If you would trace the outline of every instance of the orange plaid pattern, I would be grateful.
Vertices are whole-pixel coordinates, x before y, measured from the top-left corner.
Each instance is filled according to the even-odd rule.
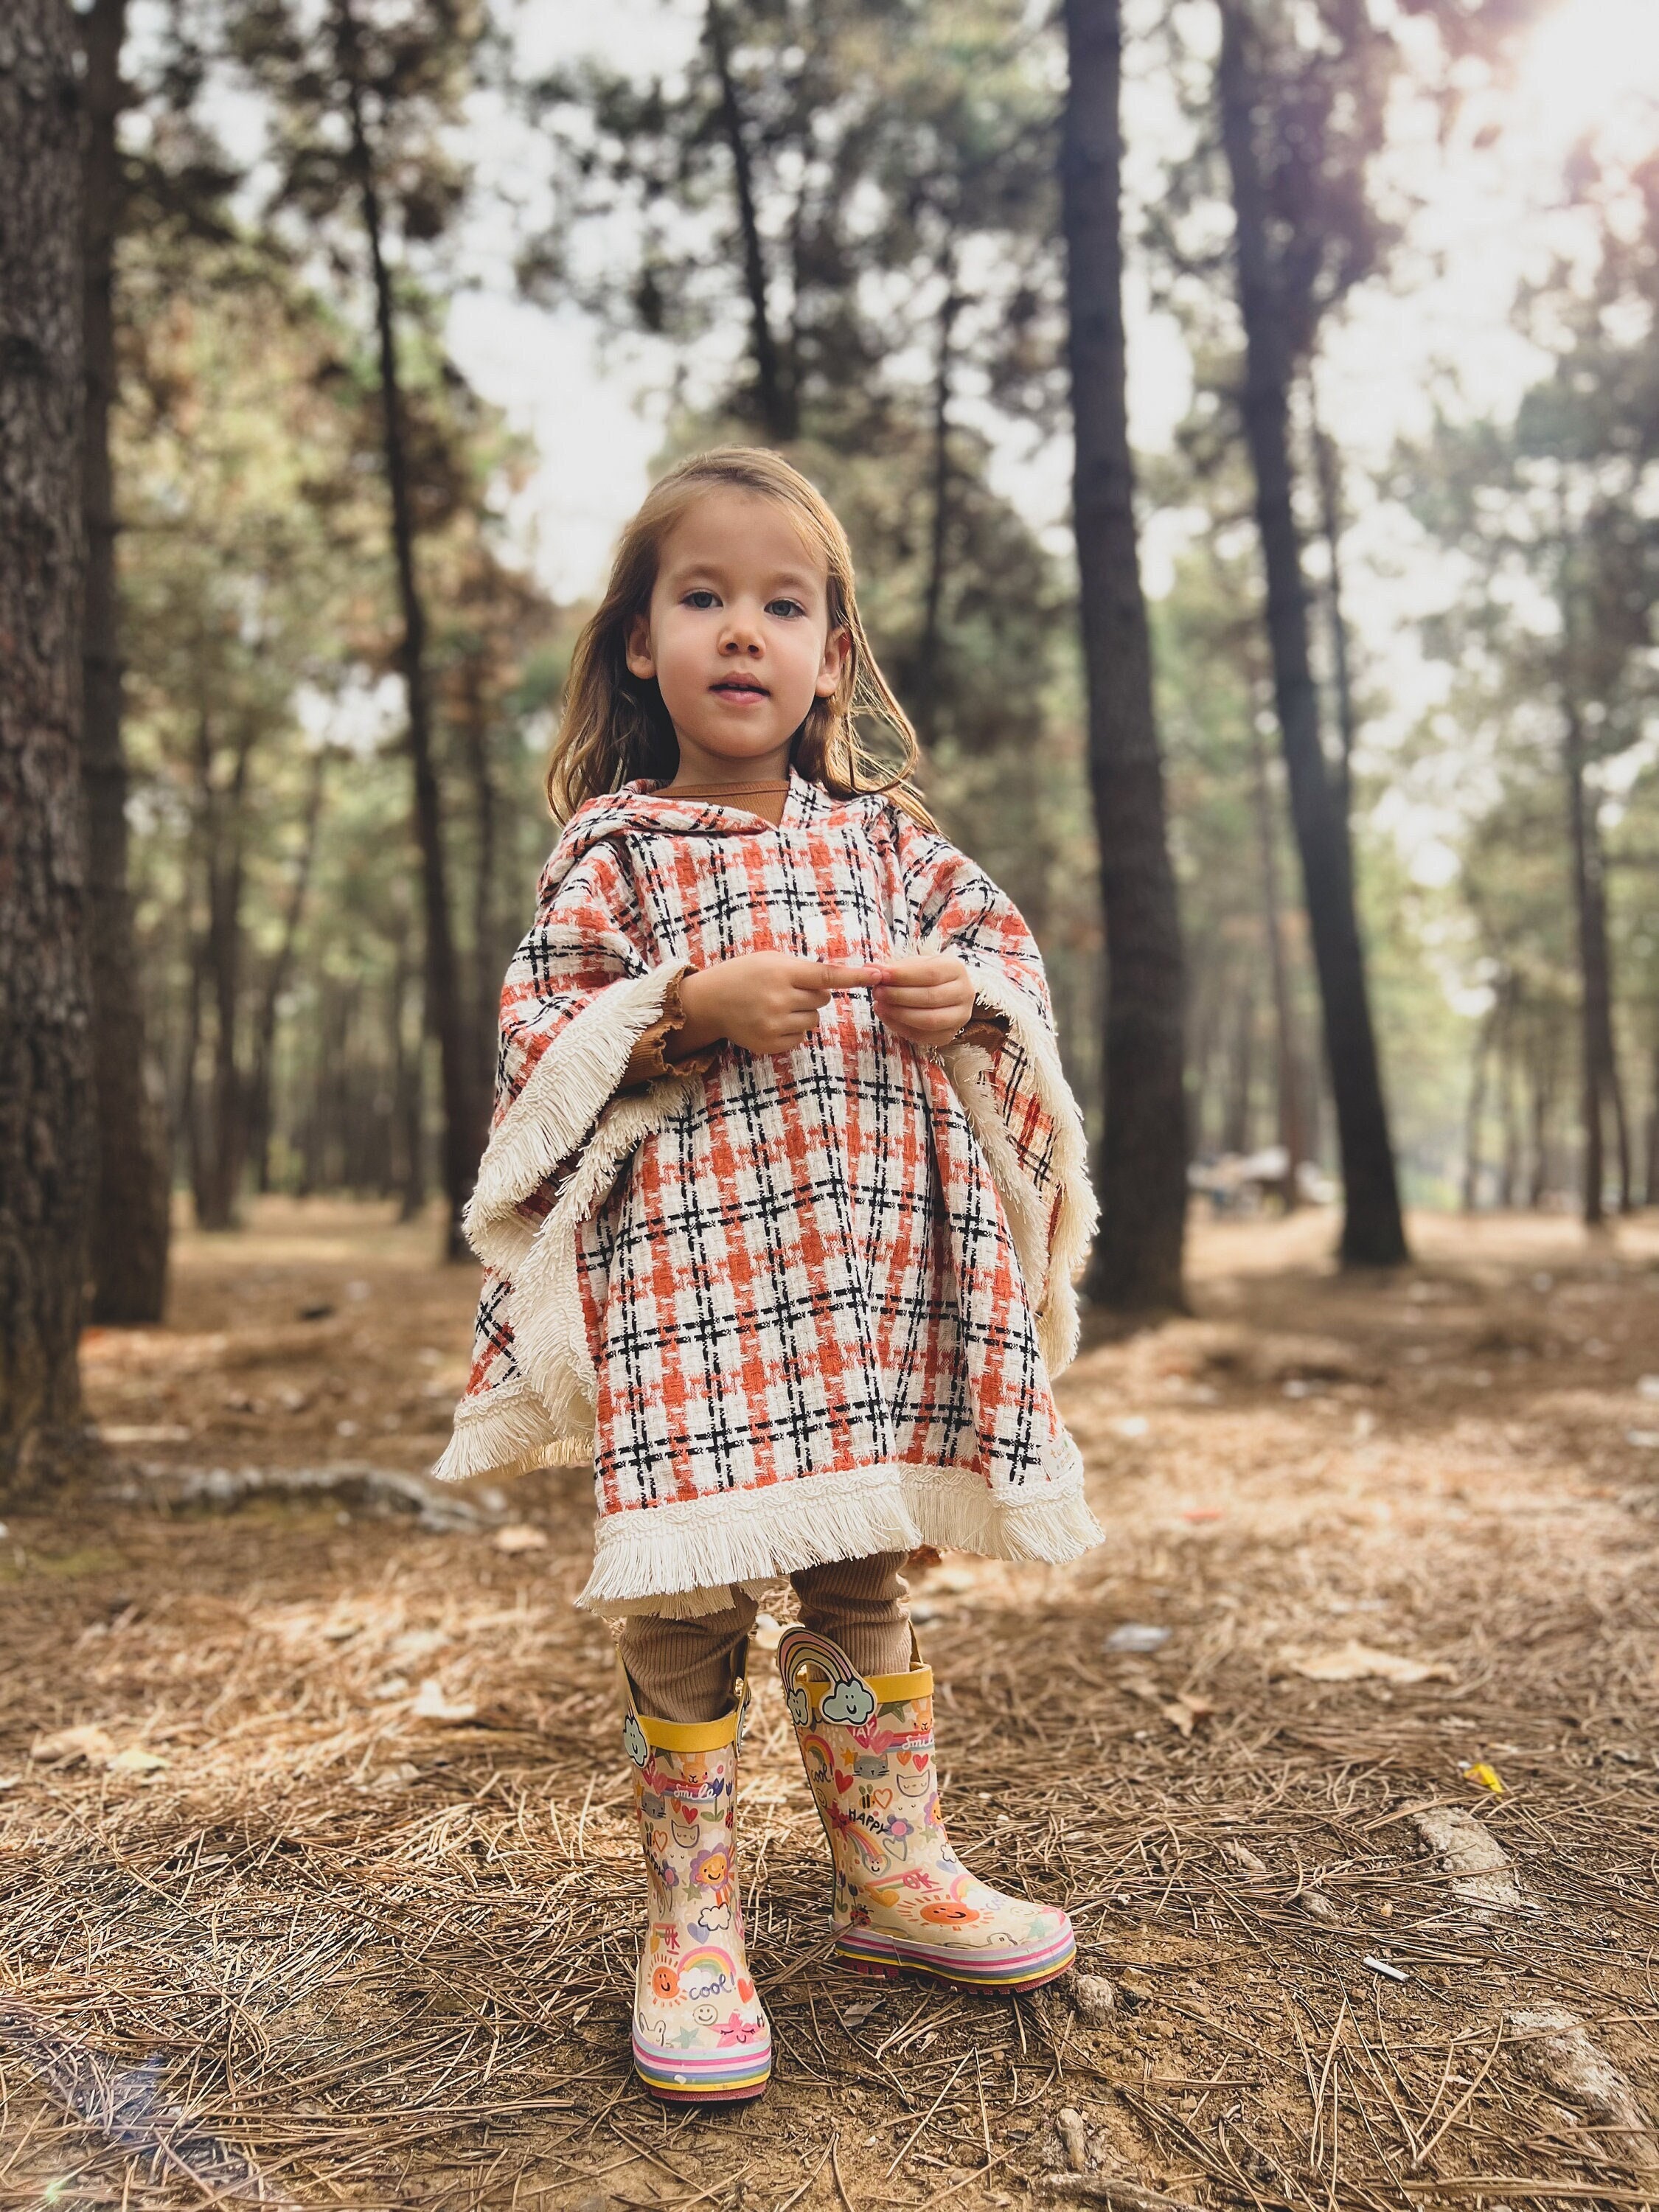
[[[792,1054],[762,1059],[729,1044],[714,1049],[686,1104],[641,1142],[577,1234],[581,1304],[596,1378],[594,1474],[601,1513],[614,1516],[890,1463],[958,1470],[1006,1499],[1042,1486],[1066,1450],[1010,1227],[987,1159],[944,1064],[882,1026],[865,992],[832,998],[814,1034]],[[685,957],[696,967],[757,950],[787,950],[823,961],[858,963],[926,951],[955,952],[1052,1033],[1052,1012],[1040,953],[1017,908],[975,863],[878,796],[839,799],[796,774],[777,827],[734,805],[668,797],[643,780],[586,804],[569,821],[541,881],[536,916],[503,987],[495,1125],[507,1121],[532,1071],[573,1019],[611,985]],[[974,1033],[993,1050],[988,1086],[1022,1177],[1051,1223],[1058,1200],[1054,1127],[1015,1034],[989,1021]],[[510,1282],[495,1270],[486,1277],[466,1404],[522,1386],[514,1356]],[[583,1151],[580,1143],[522,1209],[531,1222],[544,1215]]]

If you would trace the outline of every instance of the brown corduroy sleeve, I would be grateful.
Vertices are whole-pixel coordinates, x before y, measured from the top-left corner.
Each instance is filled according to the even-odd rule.
[[[680,997],[680,978],[677,977],[665,988],[662,1012],[635,1041],[618,1086],[619,1092],[641,1088],[664,1076],[678,1073],[703,1073],[714,1065],[724,1047],[720,1040],[698,1052],[671,1062],[665,1054],[665,1042],[669,1034],[683,1026],[686,1018]]]

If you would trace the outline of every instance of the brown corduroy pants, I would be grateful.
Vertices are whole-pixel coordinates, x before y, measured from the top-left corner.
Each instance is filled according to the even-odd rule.
[[[651,1614],[628,1615],[617,1628],[617,1644],[645,1716],[676,1723],[716,1719],[730,1708],[732,1652],[752,1629],[757,1611],[757,1600],[739,1591],[732,1607],[686,1620]],[[904,1673],[910,1664],[910,1630],[904,1601],[908,1591],[899,1573],[908,1554],[895,1553],[807,1568],[791,1576],[803,1623],[841,1645],[860,1673],[866,1676]]]

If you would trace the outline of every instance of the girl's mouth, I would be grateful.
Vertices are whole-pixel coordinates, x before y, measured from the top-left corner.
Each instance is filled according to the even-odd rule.
[[[764,687],[751,680],[734,678],[723,680],[711,687],[716,695],[733,702],[744,702],[763,700],[769,696]]]

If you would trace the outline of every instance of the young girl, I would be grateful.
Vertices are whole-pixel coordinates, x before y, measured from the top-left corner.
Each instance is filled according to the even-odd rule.
[[[802,1620],[781,1639],[779,1666],[834,1867],[831,1922],[842,1960],[878,1975],[915,1970],[966,1988],[1029,1988],[1063,1971],[1074,1951],[1065,1913],[1005,1897],[977,1882],[950,1850],[935,1790],[931,1683],[908,1625],[900,1567],[922,1543],[1013,1559],[1066,1560],[1100,1539],[1048,1382],[1076,1349],[1074,1281],[1096,1220],[1079,1115],[1061,1073],[1041,956],[1019,915],[986,874],[938,834],[908,781],[916,743],[864,636],[845,533],[809,482],[770,453],[732,448],[684,462],[658,483],[623,534],[605,599],[579,641],[548,787],[561,835],[503,991],[497,1108],[465,1225],[486,1270],[472,1371],[439,1474],[454,1479],[594,1459],[599,1516],[593,1570],[577,1602],[616,1620],[650,1907],[635,1990],[634,2066],[657,2095],[702,2101],[758,2095],[770,2074],[770,2031],[746,1960],[734,1864],[734,1802],[748,1635],[768,1585],[790,1578]],[[879,782],[856,724],[881,716],[905,742],[904,770]]]

